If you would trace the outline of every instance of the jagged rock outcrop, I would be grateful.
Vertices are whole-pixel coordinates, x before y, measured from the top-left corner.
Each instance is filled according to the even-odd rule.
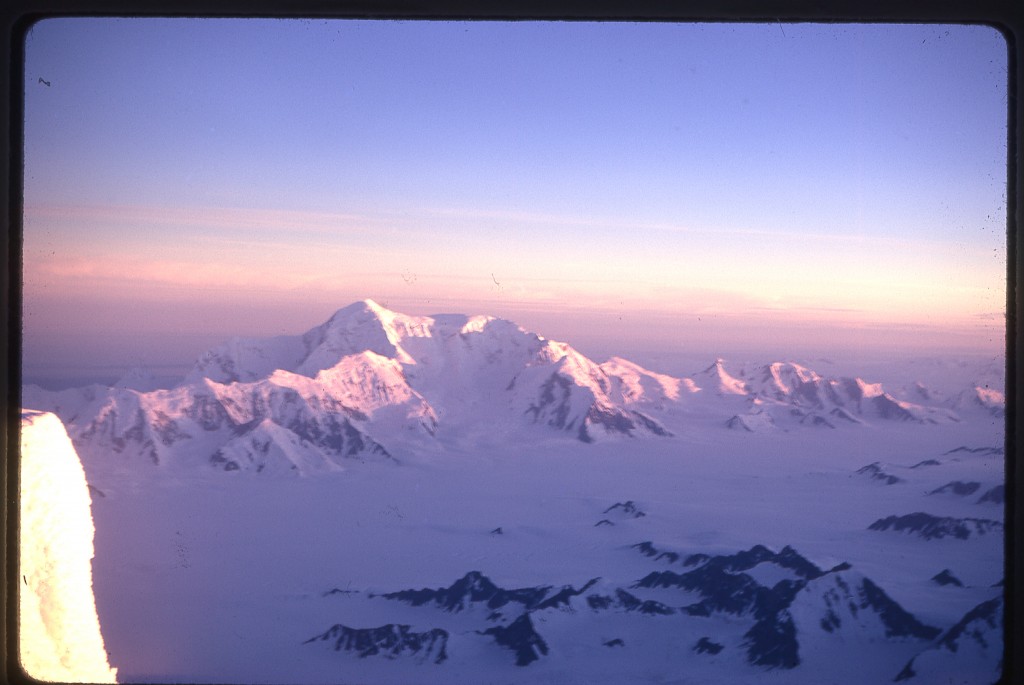
[[[671,571],[654,572],[633,584],[635,588],[677,588],[699,594],[700,601],[683,607],[682,611],[692,616],[709,616],[720,614],[754,618],[754,623],[744,635],[743,645],[748,663],[769,668],[793,669],[801,663],[799,635],[801,630],[818,630],[830,633],[853,630],[859,633],[888,638],[932,639],[940,633],[939,629],[924,625],[887,595],[877,584],[843,564],[825,572],[788,546],[778,553],[760,545],[731,555],[690,555],[682,564],[693,569],[682,573]],[[762,563],[790,571],[792,577],[779,580],[770,587],[758,582],[752,574]],[[816,617],[814,624],[798,626],[793,615]]]
[[[524,613],[507,626],[496,626],[480,632],[480,634],[492,636],[497,644],[513,651],[516,657],[516,666],[527,666],[535,661],[548,654],[549,648],[546,642],[536,631],[528,613]]]
[[[671,615],[677,613],[675,609],[655,600],[642,600],[625,590],[618,588],[612,596],[607,595],[593,594],[586,597],[587,604],[592,609],[596,611],[612,609],[620,609],[627,612],[637,612],[648,615]]]
[[[894,531],[917,535],[927,540],[953,536],[958,539],[967,539],[974,535],[985,535],[991,533],[1002,534],[1003,523],[991,519],[940,517],[921,512],[901,516],[892,515],[878,520],[869,525],[868,529],[875,531]]]
[[[892,485],[906,481],[903,479],[885,472],[879,462],[874,462],[857,470],[857,474],[868,476],[870,479],[881,482],[887,485]]]
[[[973,494],[981,487],[981,483],[975,482],[952,481],[946,484],[928,492],[929,495],[944,494],[950,494],[963,497]]]
[[[448,658],[447,645],[449,634],[444,630],[437,628],[421,632],[413,632],[409,625],[399,625],[389,624],[375,628],[354,628],[341,624],[336,624],[324,632],[307,640],[303,644],[318,642],[330,642],[336,651],[354,652],[361,658],[378,655],[396,657],[408,654],[417,657],[420,661],[440,664]]]
[[[940,572],[931,578],[931,581],[941,586],[945,586],[952,585],[958,587],[963,587],[963,583],[948,569],[945,569]]]
[[[492,610],[500,609],[511,603],[520,605],[522,610],[529,611],[566,606],[572,597],[580,595],[598,581],[595,577],[578,589],[568,585],[557,588],[553,586],[540,586],[511,589],[500,588],[481,572],[471,571],[447,588],[409,590],[387,593],[380,596],[386,599],[400,601],[416,606],[433,605],[449,612],[460,612],[477,605]]]

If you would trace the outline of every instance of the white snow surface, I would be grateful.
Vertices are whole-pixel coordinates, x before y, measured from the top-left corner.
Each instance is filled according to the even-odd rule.
[[[60,420],[53,414],[23,410],[21,415],[19,613],[19,639],[21,664],[27,674],[38,680],[64,682],[115,682],[116,670],[109,667],[95,607],[91,566],[94,530],[90,507],[90,497],[83,469]]]

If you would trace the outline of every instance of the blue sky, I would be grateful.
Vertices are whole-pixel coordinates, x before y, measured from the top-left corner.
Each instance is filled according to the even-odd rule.
[[[705,347],[709,356],[759,338],[807,346],[997,346],[1002,337],[1005,276],[1006,45],[999,33],[987,27],[903,25],[366,22],[358,21],[63,19],[38,23],[27,37],[25,137],[25,367],[131,363],[181,365],[224,336],[302,332],[354,299],[371,297],[402,311],[492,313],[586,349]]]

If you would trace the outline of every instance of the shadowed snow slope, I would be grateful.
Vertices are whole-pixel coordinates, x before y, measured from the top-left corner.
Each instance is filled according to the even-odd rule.
[[[116,671],[108,665],[95,607],[91,568],[94,529],[84,471],[60,420],[52,414],[23,410],[21,422],[20,612],[19,616],[21,665],[29,675],[39,680],[65,682],[115,682]]]
[[[1003,597],[997,597],[980,604],[971,610],[956,624],[942,635],[930,649],[926,650],[910,661],[896,677],[895,682],[908,681],[912,683],[938,682],[958,685],[964,683],[997,682],[1002,670],[1003,634]]]

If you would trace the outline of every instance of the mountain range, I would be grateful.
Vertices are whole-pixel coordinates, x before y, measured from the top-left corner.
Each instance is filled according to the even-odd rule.
[[[980,387],[969,387],[953,397],[934,400],[922,385],[913,402],[898,399],[879,384],[852,377],[825,377],[794,362],[774,362],[732,375],[721,358],[689,378],[673,378],[616,356],[599,364],[565,343],[553,341],[497,317],[457,315],[409,316],[365,300],[340,309],[327,321],[301,335],[264,338],[234,338],[202,354],[180,384],[168,389],[152,389],[145,374],[131,374],[113,387],[97,385],[54,392],[30,385],[23,388],[23,407],[56,413],[65,423],[79,453],[88,458],[240,471],[304,474],[339,470],[354,460],[396,460],[399,453],[526,435],[562,436],[584,442],[629,437],[666,438],[679,426],[698,420],[741,431],[825,429],[893,422],[922,424],[955,422],[975,416],[1001,417],[1004,403],[1000,392]]]
[[[845,562],[824,571],[789,545],[776,552],[760,544],[731,554],[678,554],[662,551],[649,541],[631,546],[654,561],[667,559],[674,570],[654,571],[624,588],[597,576],[579,585],[502,588],[479,571],[470,571],[447,587],[410,589],[373,595],[354,590],[342,593],[342,601],[365,598],[400,602],[422,610],[421,624],[427,627],[447,614],[471,615],[460,635],[491,637],[496,646],[511,651],[516,666],[527,666],[548,656],[551,644],[582,644],[594,639],[588,621],[600,614],[608,617],[602,622],[604,647],[620,647],[672,633],[701,635],[692,648],[698,653],[737,652],[745,663],[760,669],[790,671],[801,666],[809,653],[852,643],[877,646],[886,643],[907,643],[916,655],[890,681],[910,680],[927,671],[917,682],[935,682],[936,669],[951,666],[977,678],[979,672],[998,674],[1002,597],[982,602],[946,631],[922,622],[886,593],[877,583]],[[448,656],[450,632],[436,627],[422,633],[411,633],[408,625],[360,628],[337,624],[305,642],[330,641],[336,651],[356,652],[361,657],[383,654],[392,659],[406,652],[421,661],[443,662]],[[955,662],[950,656],[962,648],[972,651],[969,661]],[[646,616],[648,626],[628,620],[628,616]],[[659,590],[665,602],[643,597]],[[545,635],[546,626],[550,626],[558,635]],[[554,612],[562,617],[557,621],[548,621]]]

